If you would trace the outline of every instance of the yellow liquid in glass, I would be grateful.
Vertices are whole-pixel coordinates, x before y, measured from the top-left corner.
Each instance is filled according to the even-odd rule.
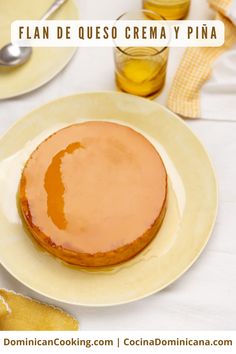
[[[127,48],[125,51],[134,54],[141,50],[143,57],[142,56],[134,58],[130,57],[123,58],[124,60],[118,63],[116,69],[116,83],[118,87],[121,91],[144,97],[153,97],[157,95],[164,85],[165,81],[167,60],[159,55],[147,57],[152,53],[153,55],[153,48]]]
[[[143,0],[143,8],[150,11],[158,13],[158,14],[163,16],[166,20],[178,20],[184,18],[187,14],[189,9],[190,1],[191,0]],[[151,17],[155,19],[154,15],[149,17]]]

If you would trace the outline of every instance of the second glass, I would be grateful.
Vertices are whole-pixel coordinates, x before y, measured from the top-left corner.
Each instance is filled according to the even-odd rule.
[[[168,48],[166,47],[158,48],[160,47],[116,47],[114,51],[115,61],[115,75],[117,87],[122,91],[147,98],[152,98],[158,95],[163,87],[165,82],[168,56]],[[143,10],[125,14],[118,18],[118,21],[123,20],[150,20],[151,15],[155,15],[150,11]],[[154,18],[157,20],[165,20],[162,16],[155,14],[159,18]]]
[[[150,10],[159,14],[160,14],[165,17],[166,20],[176,20],[183,19],[187,14],[189,10],[190,2],[190,0],[143,0],[143,8],[147,10]],[[155,14],[154,16],[150,16],[154,19],[156,19]]]

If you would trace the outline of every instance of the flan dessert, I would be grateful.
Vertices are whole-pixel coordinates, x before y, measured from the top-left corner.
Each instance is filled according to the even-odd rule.
[[[0,324],[2,319],[2,318],[11,313],[11,310],[3,297],[0,294]]]
[[[0,289],[0,331],[77,331],[79,328],[79,322],[68,313],[59,308],[55,307],[51,305],[39,302],[38,301],[23,295],[8,290]],[[1,316],[1,300],[5,307],[5,313]]]
[[[141,134],[129,127],[112,122],[94,121],[89,121],[72,125],[62,129],[51,135],[37,147],[28,160],[23,170],[19,188],[19,198],[21,210],[26,223],[33,236],[43,248],[55,256],[70,264],[91,267],[114,265],[128,260],[136,255],[147,246],[156,234],[164,218],[166,207],[167,185],[167,175],[165,167],[159,154],[152,144]]]

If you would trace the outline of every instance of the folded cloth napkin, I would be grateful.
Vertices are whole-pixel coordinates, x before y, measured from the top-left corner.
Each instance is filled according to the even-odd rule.
[[[236,120],[236,0],[209,0],[209,4],[216,12],[216,19],[223,21],[225,26],[225,41],[224,45],[220,47],[194,48],[189,48],[185,51],[184,56],[175,76],[170,92],[167,105],[173,111],[187,118],[201,118],[225,120]]]
[[[67,331],[69,330],[74,331],[78,330],[78,321],[67,313],[58,308],[38,302],[32,299],[16,293],[2,289],[0,289],[0,331],[18,330],[53,331]]]

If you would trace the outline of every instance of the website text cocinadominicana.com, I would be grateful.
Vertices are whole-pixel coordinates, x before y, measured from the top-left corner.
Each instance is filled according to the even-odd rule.
[[[115,339],[83,339],[77,338],[63,339],[59,338],[49,339],[38,338],[30,339],[27,338],[23,339],[16,339],[4,338],[3,341],[4,346],[64,346],[73,346],[84,347],[89,348],[93,346],[112,346],[116,347],[127,346],[232,346],[234,342],[230,339],[201,339],[181,338],[169,339],[155,338],[151,339],[139,338],[122,338],[118,337]]]

